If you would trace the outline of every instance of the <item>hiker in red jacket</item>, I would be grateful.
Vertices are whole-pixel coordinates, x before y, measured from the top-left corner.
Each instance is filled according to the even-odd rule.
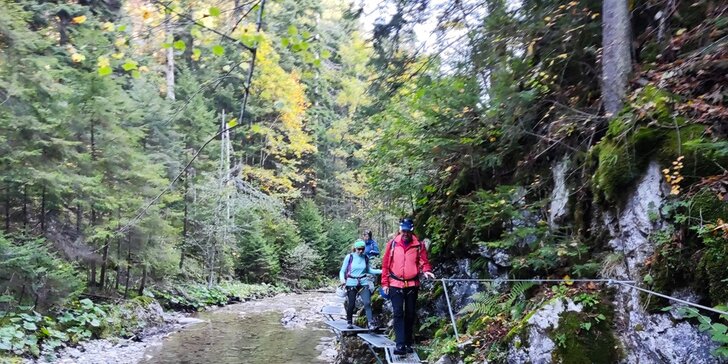
[[[435,277],[431,270],[424,243],[419,241],[413,233],[413,220],[404,218],[400,223],[399,234],[386,245],[383,256],[381,282],[383,292],[388,295],[392,303],[396,347],[394,351],[394,355],[404,355],[413,352],[412,346],[413,342],[413,329],[416,312],[416,302],[420,283],[419,278],[421,272],[425,278],[434,279]]]

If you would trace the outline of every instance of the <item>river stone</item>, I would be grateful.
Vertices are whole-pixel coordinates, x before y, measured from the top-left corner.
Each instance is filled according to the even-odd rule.
[[[438,359],[434,364],[463,364],[464,362],[460,359],[454,359],[447,355],[445,355]]]
[[[522,363],[529,362],[535,364],[542,364],[551,363],[552,353],[555,348],[555,344],[548,335],[551,330],[558,328],[559,319],[564,312],[581,312],[583,309],[583,305],[574,303],[570,298],[556,298],[539,309],[528,319],[526,328],[528,335],[527,342],[522,342],[520,336],[516,336],[513,341],[509,346],[507,358],[509,363]]]
[[[191,317],[182,317],[176,320],[181,325],[185,326],[190,325],[207,322],[203,320]]]

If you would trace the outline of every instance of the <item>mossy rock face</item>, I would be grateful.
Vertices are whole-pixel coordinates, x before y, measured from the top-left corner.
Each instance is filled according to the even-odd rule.
[[[607,305],[600,305],[598,311],[607,318],[598,322],[590,314],[583,312],[566,312],[562,314],[557,328],[553,330],[550,337],[556,344],[553,354],[553,362],[565,364],[580,364],[584,363],[609,364],[618,362],[620,358],[619,343],[614,334],[611,325],[611,311]],[[589,329],[586,329],[584,324],[590,324]]]
[[[698,271],[696,275],[699,282],[707,282],[698,287],[699,289],[707,294],[713,304],[722,303],[728,301],[728,286],[725,282],[728,278],[728,242],[723,241],[722,246],[715,246],[707,248],[698,265]]]
[[[651,86],[647,86],[634,96],[630,105],[616,118],[609,123],[607,134],[591,151],[592,163],[596,162],[595,171],[592,181],[598,202],[617,203],[626,195],[622,192],[628,190],[643,173],[651,159],[656,159],[663,165],[669,165],[681,155],[686,157],[683,161],[685,175],[707,175],[715,172],[716,165],[685,145],[690,141],[701,140],[705,131],[705,126],[688,124],[686,118],[674,116],[673,107],[675,96]],[[691,159],[689,153],[695,153]]]
[[[715,222],[719,219],[728,220],[728,203],[721,201],[715,193],[707,189],[704,189],[696,194],[691,198],[692,206],[692,210],[691,217],[702,219],[702,221],[711,222]]]
[[[598,164],[597,169],[593,177],[593,183],[596,191],[600,191],[603,195],[603,200],[610,203],[617,202],[619,197],[624,195],[622,192],[630,187],[640,175],[647,163],[646,158],[647,154],[636,155],[627,145],[620,144],[606,140],[601,142],[595,150],[598,160]]]

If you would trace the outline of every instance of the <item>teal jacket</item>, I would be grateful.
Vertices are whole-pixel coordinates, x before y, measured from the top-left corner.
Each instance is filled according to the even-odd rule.
[[[356,253],[350,253],[345,256],[339,273],[340,281],[346,281],[346,286],[356,286],[360,283],[364,285],[368,284],[371,280],[369,276],[359,279],[350,277],[360,277],[366,274],[376,275],[377,274],[381,274],[381,269],[376,269],[371,267],[371,263],[369,266],[368,272],[365,272],[366,268],[366,261],[364,255],[360,255]],[[353,256],[349,278],[346,278],[346,273],[350,256]]]

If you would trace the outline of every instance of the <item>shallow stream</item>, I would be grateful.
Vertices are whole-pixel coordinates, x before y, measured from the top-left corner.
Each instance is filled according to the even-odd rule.
[[[241,316],[240,312],[230,310],[203,312],[196,317],[207,322],[200,323],[167,337],[161,345],[147,349],[143,363],[210,363],[233,364],[314,363],[327,363],[319,358],[320,353],[317,348],[322,338],[331,336],[329,332],[321,327],[321,323],[313,322],[302,328],[285,328],[281,322],[282,313],[276,311],[262,312]]]

